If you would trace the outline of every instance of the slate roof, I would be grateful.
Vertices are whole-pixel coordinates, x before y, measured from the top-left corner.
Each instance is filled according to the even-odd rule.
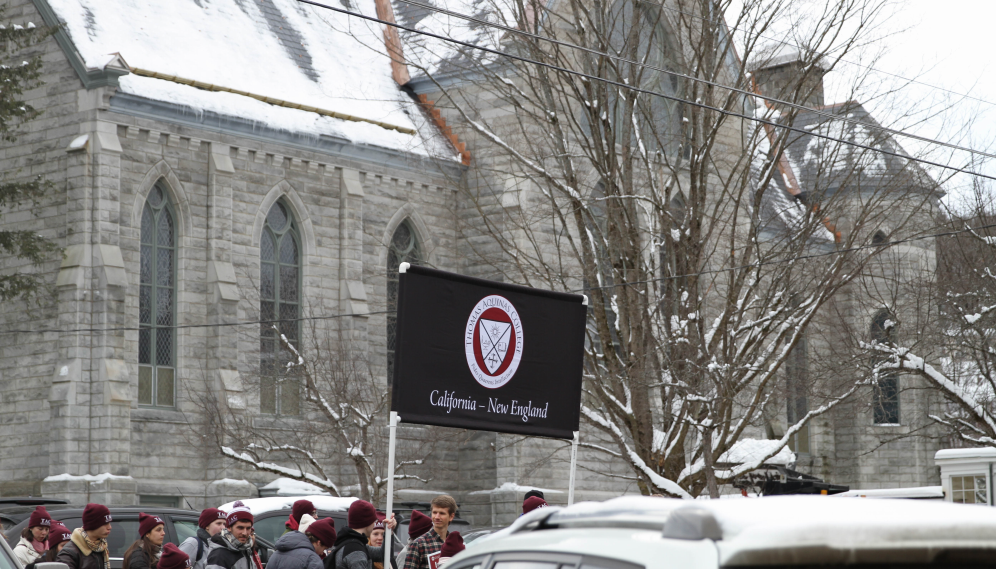
[[[840,191],[859,192],[873,192],[892,188],[936,192],[936,184],[918,164],[905,158],[910,156],[891,135],[875,127],[881,126],[860,103],[848,102],[821,108],[823,115],[815,112],[800,112],[792,125],[803,132],[790,132],[784,165],[790,170],[784,173],[777,171],[762,198],[761,217],[765,230],[780,232],[790,229],[806,215],[807,209],[824,197],[831,196]],[[765,136],[754,162],[755,180],[762,176],[769,142]],[[862,145],[869,149],[830,140],[817,135],[822,135]],[[828,231],[822,238],[832,242],[832,234]],[[870,149],[880,149],[897,157]],[[827,117],[827,112],[840,119]]]
[[[416,154],[453,157],[455,153],[425,113],[392,79],[390,59],[386,56],[382,31],[375,24],[289,0],[47,0],[88,68],[102,69],[116,53],[132,68],[186,79],[396,126],[415,135],[361,121],[345,120],[293,108],[280,107],[242,95],[201,89],[135,72],[119,78],[119,92],[186,107],[196,113],[206,111],[247,119],[278,130],[344,138],[355,143],[384,147]],[[374,0],[348,0],[352,9],[375,17]]]

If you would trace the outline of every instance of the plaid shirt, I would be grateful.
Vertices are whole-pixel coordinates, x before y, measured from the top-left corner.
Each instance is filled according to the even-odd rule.
[[[405,559],[403,569],[430,569],[429,556],[440,552],[443,545],[443,541],[433,528],[432,528],[409,545],[409,550]]]

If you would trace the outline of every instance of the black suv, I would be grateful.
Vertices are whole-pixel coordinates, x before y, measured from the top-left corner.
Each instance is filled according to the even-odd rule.
[[[0,498],[0,530],[6,533],[14,526],[23,520],[30,517],[36,506],[42,505],[48,508],[55,506],[65,507],[70,503],[66,500],[52,498],[34,497],[8,497]]]
[[[166,533],[166,540],[178,545],[187,538],[196,534],[199,512],[188,510],[148,506],[146,507],[109,507],[112,517],[112,530],[108,540],[112,569],[121,569],[124,553],[130,544],[140,537],[138,533],[139,523],[138,518],[140,512],[158,516],[163,519]],[[82,508],[69,506],[45,505],[53,520],[58,520],[71,530],[82,526]],[[27,516],[16,525],[6,531],[7,542],[12,547],[17,543],[21,532],[28,523]]]

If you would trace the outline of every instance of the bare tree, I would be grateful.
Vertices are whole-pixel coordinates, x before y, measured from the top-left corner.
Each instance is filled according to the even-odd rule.
[[[328,325],[319,320],[310,320],[305,342],[293,342],[280,330],[287,322],[263,323],[263,335],[270,331],[281,347],[272,357],[279,365],[268,365],[266,356],[256,371],[242,375],[242,398],[235,406],[221,393],[209,392],[200,408],[215,439],[213,443],[222,455],[257,470],[314,484],[335,496],[356,495],[377,505],[384,497],[387,480],[382,474],[387,471],[387,413],[389,398],[387,386],[375,374],[364,350],[351,338],[351,330],[336,323]],[[435,447],[437,439],[431,431],[429,435],[399,442],[396,480],[427,481],[416,473]],[[253,400],[276,396],[283,404],[279,413],[259,413]],[[274,409],[264,403],[259,407]]]
[[[930,417],[953,435],[959,444],[996,446],[996,215],[991,188],[977,181],[967,211],[949,211],[949,229],[954,233],[939,240],[938,282],[935,287],[920,289],[918,297],[936,304],[938,319],[927,333],[906,342],[875,342],[863,344],[869,352],[879,355],[877,373],[899,370],[920,375],[945,395],[949,403],[944,412]]]
[[[534,0],[492,1],[474,11],[477,21],[421,13],[416,27],[499,49],[512,57],[482,54],[410,33],[403,36],[407,63],[434,85],[434,102],[474,150],[465,231],[475,267],[493,278],[549,289],[583,291],[591,297],[582,416],[605,440],[584,445],[628,466],[645,493],[718,496],[718,486],[756,468],[783,448],[811,421],[875,380],[866,373],[836,371],[834,381],[810,380],[808,407],[793,414],[779,438],[751,459],[730,463],[731,452],[745,437],[763,436],[766,413],[785,413],[784,367],[824,308],[842,292],[876,276],[868,265],[891,247],[891,240],[925,234],[932,228],[933,183],[879,125],[854,120],[855,104],[815,111],[803,107],[822,106],[822,76],[872,38],[885,4],[874,0],[816,3],[748,1],[733,15],[726,0],[670,0],[657,4],[626,0],[567,0],[552,7]],[[783,53],[765,48],[766,39],[788,26],[796,50],[791,74],[768,76],[761,89],[782,103],[750,96],[758,87],[750,68],[772,68]],[[891,239],[870,246],[887,219]],[[850,97],[871,96],[857,79]],[[818,368],[821,352],[813,348],[808,356]],[[735,53],[731,27],[743,52]]]

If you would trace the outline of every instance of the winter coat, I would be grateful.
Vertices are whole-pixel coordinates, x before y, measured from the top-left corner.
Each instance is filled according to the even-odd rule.
[[[267,563],[267,569],[323,569],[322,560],[315,551],[314,547],[306,535],[300,531],[294,530],[286,533],[279,538],[274,547],[275,551],[270,557]]]
[[[198,528],[196,536],[192,536],[183,541],[179,546],[180,550],[188,555],[192,565],[191,569],[206,569],[208,556],[212,549],[219,546],[211,540],[211,536],[203,528]],[[202,553],[198,556],[198,549]]]
[[[105,569],[105,561],[104,552],[94,552],[84,553],[74,541],[66,544],[56,557],[56,562],[65,563],[71,569]]]
[[[324,569],[373,569],[373,562],[382,562],[384,558],[384,548],[367,546],[368,537],[351,528],[347,529],[338,535],[335,546],[331,553],[327,555],[324,561]]]
[[[215,545],[208,555],[206,563],[206,569],[256,569],[256,565],[253,561],[253,552],[251,548],[238,548],[225,539],[224,535],[228,530],[224,530],[211,538],[211,543]]]
[[[13,549],[14,556],[20,561],[22,567],[25,567],[41,558],[43,554],[36,551],[31,541],[22,536],[19,541]]]
[[[145,551],[140,548],[135,549],[129,558],[128,566],[122,569],[151,569],[152,565]]]

